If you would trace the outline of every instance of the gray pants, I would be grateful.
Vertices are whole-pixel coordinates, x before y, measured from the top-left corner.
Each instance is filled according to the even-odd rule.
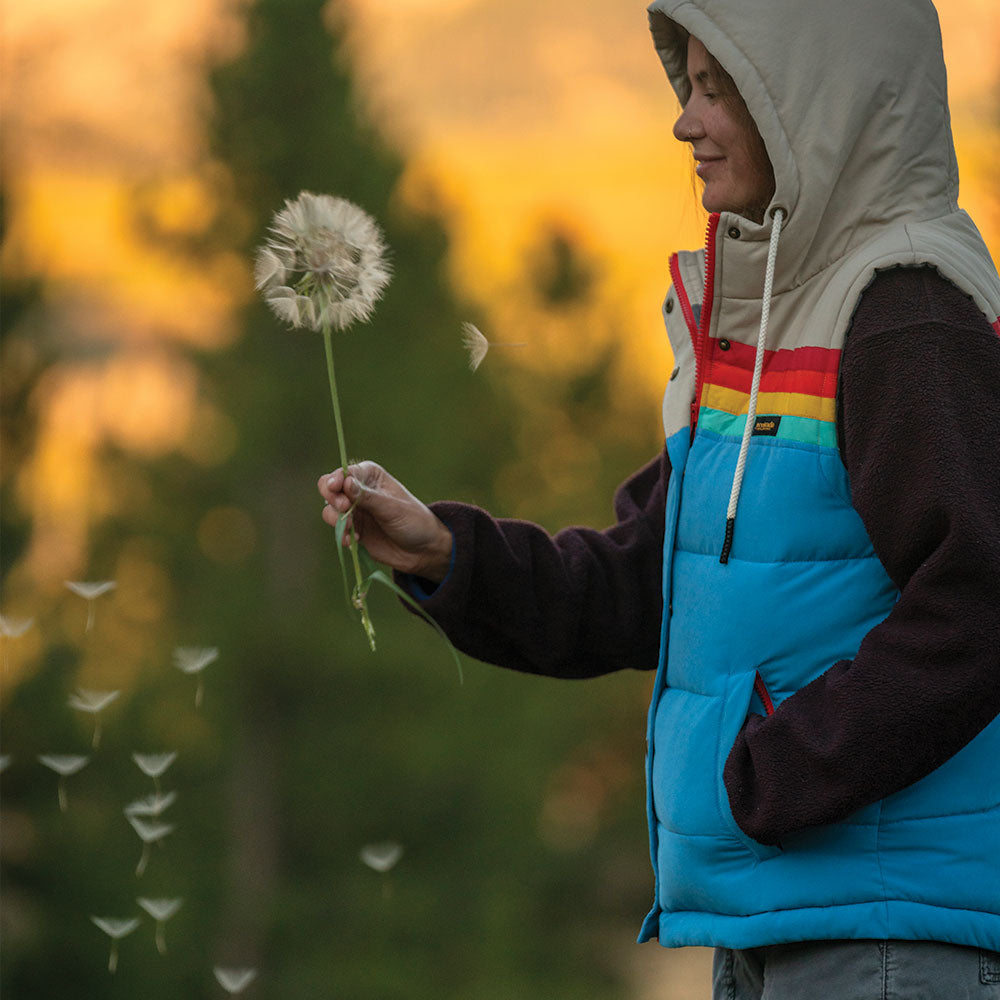
[[[716,949],[713,973],[713,1000],[1000,1000],[1000,952],[922,941],[819,941],[742,950]]]

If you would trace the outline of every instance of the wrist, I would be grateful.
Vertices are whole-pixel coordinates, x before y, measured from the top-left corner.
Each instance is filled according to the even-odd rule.
[[[453,559],[454,539],[450,529],[439,519],[435,518],[436,526],[434,538],[428,548],[427,554],[416,574],[435,583],[441,583],[447,576],[450,571]]]

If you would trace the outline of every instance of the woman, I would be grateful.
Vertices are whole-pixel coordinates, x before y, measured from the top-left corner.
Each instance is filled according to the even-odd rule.
[[[715,989],[719,998],[1000,996],[1000,610],[1000,279],[972,221],[960,209],[937,16],[929,0],[756,0],[657,0],[649,10],[654,44],[683,107],[674,136],[691,144],[710,217],[705,250],[674,255],[664,317],[676,360],[664,401],[665,452],[618,490],[616,525],[605,532],[571,529],[555,535],[454,502],[425,507],[373,462],[320,478],[329,523],[354,503],[353,523],[372,556],[391,565],[458,646],[484,661],[567,678],[659,665],[649,716],[647,775],[655,899],[640,939],[716,947]]]

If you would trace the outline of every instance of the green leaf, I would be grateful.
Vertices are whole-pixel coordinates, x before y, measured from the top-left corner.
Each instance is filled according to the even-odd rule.
[[[464,676],[460,657],[458,652],[446,634],[432,617],[425,612],[418,602],[397,585],[383,569],[374,569],[367,578],[367,580],[381,583],[388,588],[433,627],[446,643],[458,669],[460,684],[464,684]]]

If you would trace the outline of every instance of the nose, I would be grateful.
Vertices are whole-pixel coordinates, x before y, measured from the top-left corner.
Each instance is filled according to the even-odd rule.
[[[691,106],[692,102],[689,100],[688,104],[683,108],[681,113],[676,120],[673,127],[673,135],[679,142],[689,142],[704,135],[700,119],[693,111]]]

